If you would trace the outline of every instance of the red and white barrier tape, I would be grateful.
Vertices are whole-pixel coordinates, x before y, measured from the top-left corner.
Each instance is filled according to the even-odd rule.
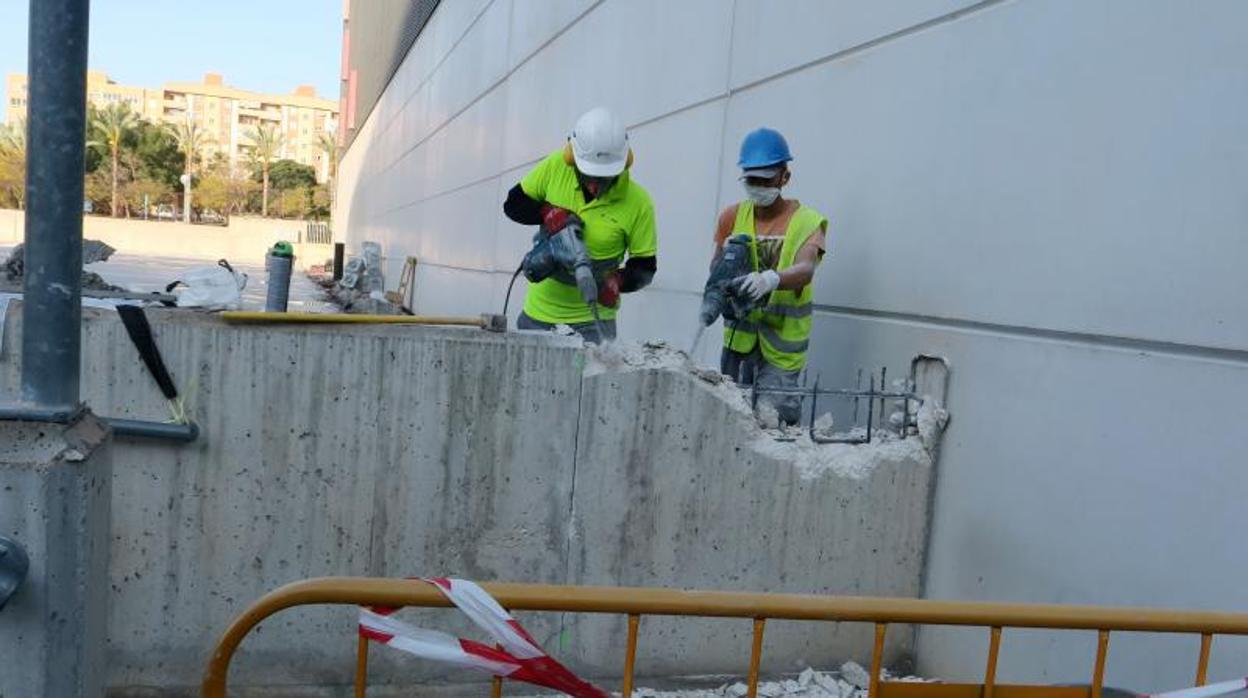
[[[487,632],[499,648],[436,631],[416,627],[390,617],[397,608],[360,608],[359,633],[363,636],[409,654],[557,690],[575,698],[607,698],[609,694],[578,677],[547,654],[521,625],[487,593],[472,581],[440,578],[419,580],[433,585],[478,626]]]
[[[1248,689],[1248,678],[1233,680],[1204,686],[1148,695],[1144,698],[1206,698],[1225,695]]]

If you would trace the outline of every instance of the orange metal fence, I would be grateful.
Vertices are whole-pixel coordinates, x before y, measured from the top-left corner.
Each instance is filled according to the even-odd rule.
[[[869,691],[871,698],[1026,698],[1042,696],[1058,698],[1100,698],[1111,631],[1131,631],[1192,634],[1200,636],[1195,675],[1195,685],[1205,685],[1213,635],[1248,635],[1248,614],[1177,611],[1137,608],[937,601],[917,599],[665,590],[659,589],[488,583],[481,586],[509,610],[620,614],[628,616],[627,641],[623,672],[623,696],[631,696],[640,621],[644,615],[741,618],[753,620],[753,639],[748,675],[749,697],[756,697],[766,620],[772,619],[874,623],[875,631]],[[341,577],[312,579],[289,584],[262,597],[231,623],[218,643],[203,675],[203,698],[224,698],[230,661],[243,638],[259,622],[280,610],[301,605],[328,604],[399,607],[449,607],[449,600],[427,583],[410,580]],[[989,629],[989,646],[984,682],[975,684],[943,684],[891,682],[881,678],[881,662],[886,632],[889,624],[916,624],[977,626]],[[1002,632],[1006,627],[1097,631],[1098,641],[1088,687],[998,685],[994,682]],[[368,640],[358,638],[355,689],[356,698],[366,695]],[[501,695],[502,680],[495,678],[493,695]]]

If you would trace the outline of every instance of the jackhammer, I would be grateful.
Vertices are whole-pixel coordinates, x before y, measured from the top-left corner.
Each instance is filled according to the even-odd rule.
[[[726,241],[712,268],[705,286],[700,314],[700,319],[704,327],[711,325],[722,314],[727,326],[734,327],[738,323],[744,321],[757,304],[741,290],[741,280],[752,271],[750,236],[743,234],[733,236]]]
[[[749,314],[758,304],[741,290],[741,281],[752,271],[751,242],[749,235],[739,234],[729,238],[714,261],[704,289],[703,299],[699,315],[700,323],[689,351],[691,356],[696,356],[706,329],[720,316],[724,317],[725,327],[730,328],[734,336],[738,324],[745,321]],[[730,335],[729,344],[733,341]]]
[[[529,283],[535,283],[550,277],[576,287],[582,299],[590,308],[600,339],[605,341],[607,337],[599,315],[599,286],[594,270],[594,266],[583,239],[584,231],[583,221],[574,214],[569,214],[565,225],[559,231],[549,231],[542,225],[534,235],[533,246],[524,258],[512,281],[522,270]],[[512,289],[509,285],[504,311]]]

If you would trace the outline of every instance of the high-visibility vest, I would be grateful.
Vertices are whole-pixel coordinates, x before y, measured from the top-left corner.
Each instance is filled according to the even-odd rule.
[[[797,291],[778,289],[772,292],[765,306],[751,312],[745,320],[724,327],[724,346],[741,353],[750,353],[761,341],[761,354],[767,362],[783,370],[794,371],[802,369],[805,365],[812,320],[813,281]],[[792,265],[799,250],[820,227],[826,224],[827,218],[812,208],[801,205],[789,221],[782,246],[777,272]],[[752,269],[760,272],[755,233],[754,206],[752,201],[746,200],[739,203],[731,235],[747,234],[751,241]]]

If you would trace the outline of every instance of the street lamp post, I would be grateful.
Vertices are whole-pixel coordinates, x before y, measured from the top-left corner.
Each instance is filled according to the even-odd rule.
[[[183,186],[184,193],[183,200],[183,221],[190,224],[191,204],[191,183],[192,179],[190,173],[185,173],[180,175],[179,179]]]

